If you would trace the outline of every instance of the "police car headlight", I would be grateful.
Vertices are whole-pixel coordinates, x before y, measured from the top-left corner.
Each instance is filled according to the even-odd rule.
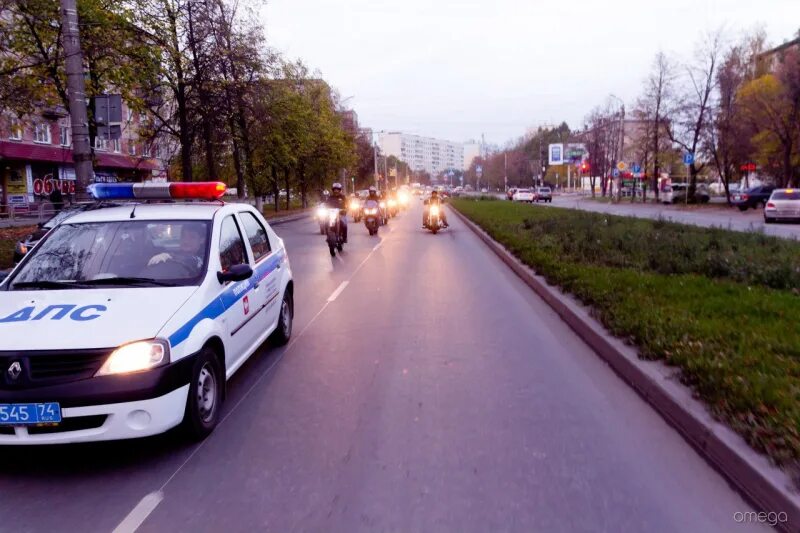
[[[169,360],[169,346],[167,342],[162,340],[152,340],[150,341],[141,341],[121,346],[112,353],[94,376],[99,376],[130,373],[148,370],[166,364]]]

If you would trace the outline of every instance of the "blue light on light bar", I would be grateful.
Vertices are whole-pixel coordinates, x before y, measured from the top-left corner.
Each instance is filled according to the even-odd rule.
[[[106,184],[96,183],[88,186],[87,191],[97,200],[128,199],[135,199],[133,183],[126,183]]]

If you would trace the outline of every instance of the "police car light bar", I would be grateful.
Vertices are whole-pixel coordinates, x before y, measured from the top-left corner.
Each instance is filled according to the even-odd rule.
[[[100,183],[91,184],[87,189],[92,196],[97,200],[152,199],[193,199],[216,200],[223,196],[227,188],[223,182],[197,182],[195,183]]]

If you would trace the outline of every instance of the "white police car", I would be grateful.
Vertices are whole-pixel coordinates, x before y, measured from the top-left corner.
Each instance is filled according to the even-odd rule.
[[[44,444],[133,438],[160,433],[180,424],[194,437],[202,438],[212,431],[219,419],[226,381],[270,335],[277,344],[287,343],[293,328],[293,279],[284,244],[254,208],[246,204],[200,203],[99,203],[52,229],[0,285],[0,444]],[[189,198],[213,200],[226,191],[223,183],[176,183],[168,184],[95,184],[89,189],[98,200]]]

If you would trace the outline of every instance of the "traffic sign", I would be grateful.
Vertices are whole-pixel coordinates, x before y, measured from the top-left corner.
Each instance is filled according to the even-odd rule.
[[[612,174],[612,175],[614,178],[618,178],[620,174],[620,171],[617,169],[613,169]]]
[[[694,154],[690,152],[687,152],[683,154],[683,163],[686,165],[690,165],[694,163]]]
[[[627,166],[625,162],[621,161],[617,163],[617,170],[621,172],[622,171],[626,170]]]
[[[638,164],[633,164],[632,167],[632,171],[637,174],[641,172],[641,166]]]

